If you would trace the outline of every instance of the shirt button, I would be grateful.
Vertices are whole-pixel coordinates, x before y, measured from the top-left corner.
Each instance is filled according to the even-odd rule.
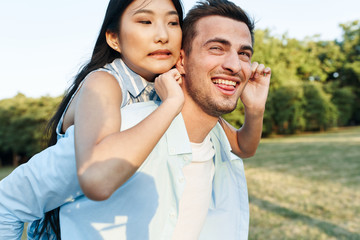
[[[179,180],[180,183],[182,183],[186,180],[185,179],[184,177],[180,177]]]
[[[191,160],[190,159],[188,156],[184,156],[184,160],[187,161]]]
[[[170,212],[169,214],[170,218],[175,218],[176,216],[174,212]]]
[[[175,148],[172,147],[169,149],[170,153],[170,154],[174,154],[175,152]]]

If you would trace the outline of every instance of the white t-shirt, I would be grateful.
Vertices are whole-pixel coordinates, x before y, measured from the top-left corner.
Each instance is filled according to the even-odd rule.
[[[183,194],[181,197],[179,205],[179,217],[177,222],[172,240],[194,240],[198,239],[200,233],[204,223],[208,210],[211,198],[212,187],[212,183],[214,172],[214,164],[213,159],[215,152],[209,134],[202,143],[191,143],[192,147],[192,154],[193,158],[191,163],[187,165],[183,168],[183,172],[186,183]]]

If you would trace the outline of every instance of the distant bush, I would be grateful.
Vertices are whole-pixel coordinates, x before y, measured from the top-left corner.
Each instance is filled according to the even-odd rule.
[[[343,87],[345,88],[341,88],[334,90],[332,97],[332,101],[336,106],[339,112],[338,123],[339,126],[344,126],[349,125],[349,122],[354,112],[355,95],[352,90],[352,89],[348,87]]]
[[[45,128],[47,123],[52,116],[57,106],[60,102],[61,98],[44,97],[38,98],[27,98],[24,94],[19,94],[13,98],[1,100],[0,103],[0,152],[5,153],[10,153],[14,157],[20,157],[23,159],[29,158],[44,148],[46,140]]]
[[[303,106],[303,89],[301,88],[301,84],[288,84],[279,87],[273,91],[270,95],[272,107],[272,117],[275,125],[276,133],[283,134],[292,134],[296,132],[304,130],[305,125]]]
[[[337,121],[338,117],[338,111],[335,105],[331,101],[331,95],[327,94],[323,89],[321,84],[316,82],[307,82],[303,84],[304,98],[304,117],[306,125],[306,130],[312,131],[317,130],[326,130],[331,127],[336,126]]]

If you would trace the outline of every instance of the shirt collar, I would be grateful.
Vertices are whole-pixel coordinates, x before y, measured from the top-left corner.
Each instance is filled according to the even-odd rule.
[[[166,136],[168,144],[168,151],[169,155],[187,154],[191,154],[192,152],[191,144],[189,139],[183,118],[181,112],[174,120],[166,132]],[[226,158],[222,157],[220,158],[223,162],[227,160],[235,160],[240,159],[236,155],[231,152],[231,147],[229,142],[224,131],[219,123],[217,123],[214,128],[210,132],[210,136],[214,145],[217,157],[223,155],[219,152],[223,152],[226,156]]]
[[[215,149],[218,154],[218,151],[222,151],[226,156],[226,158],[221,158],[221,159],[223,162],[227,160],[225,159],[232,160],[237,160],[240,158],[231,152],[231,150],[232,150],[229,142],[223,129],[219,123],[218,122],[212,130],[211,129],[210,135],[214,145],[215,147],[216,145],[220,148],[219,149]]]
[[[148,85],[153,86],[153,83],[147,81],[142,77],[136,73],[127,66],[122,59],[119,58],[114,60],[113,64],[112,64],[115,69],[123,79],[123,84],[126,85],[125,87],[131,95],[135,98],[139,96],[144,90]]]
[[[168,151],[169,155],[188,154],[192,153],[192,149],[183,118],[181,114],[181,112],[173,121],[170,126],[166,132],[166,137],[168,145]]]

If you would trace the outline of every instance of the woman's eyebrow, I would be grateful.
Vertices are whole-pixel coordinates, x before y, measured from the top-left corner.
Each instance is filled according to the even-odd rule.
[[[154,15],[155,13],[154,11],[147,9],[138,9],[140,10],[136,10],[133,14],[134,15],[143,13],[150,14]],[[177,11],[173,10],[169,11],[165,14],[168,15],[175,15],[179,16],[178,15]]]
[[[136,10],[133,14],[134,15],[144,13],[150,14],[154,14],[154,12],[150,10],[146,9],[140,9]]]

